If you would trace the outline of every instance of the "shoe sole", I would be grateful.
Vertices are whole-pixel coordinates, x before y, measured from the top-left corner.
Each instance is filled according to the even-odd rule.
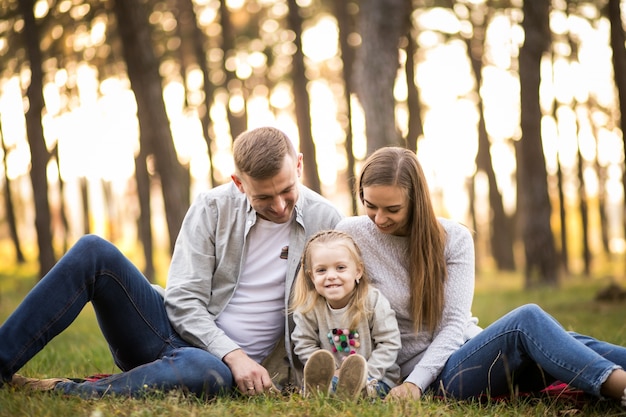
[[[333,355],[329,352],[325,350],[319,350],[314,353],[307,361],[304,368],[304,396],[321,395],[328,395],[330,390],[332,380],[335,370],[335,363]]]
[[[361,355],[349,355],[344,361],[339,371],[337,386],[336,391],[336,396],[344,400],[356,400],[360,396],[362,391],[365,386],[367,377],[367,362]]]
[[[58,383],[63,382],[70,382],[70,380],[66,378],[53,378],[41,379],[24,377],[18,374],[13,374],[12,381],[7,384],[12,387],[31,391],[50,391],[54,389]]]

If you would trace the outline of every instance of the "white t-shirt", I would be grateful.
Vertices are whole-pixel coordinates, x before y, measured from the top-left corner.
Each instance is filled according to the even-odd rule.
[[[248,236],[248,247],[244,265],[240,274],[239,283],[231,300],[217,319],[216,324],[254,360],[260,363],[269,355],[279,339],[284,334],[285,282],[287,267],[287,256],[291,223],[276,224],[258,217]]]

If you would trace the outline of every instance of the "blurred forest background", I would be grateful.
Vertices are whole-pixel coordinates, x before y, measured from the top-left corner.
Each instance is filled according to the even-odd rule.
[[[523,272],[526,286],[557,285],[563,276],[605,274],[624,277],[625,193],[624,141],[626,102],[626,1],[622,0],[113,0],[0,0],[0,132],[1,146],[0,263],[4,265],[36,259],[41,277],[82,233],[97,233],[123,247],[140,247],[141,266],[149,279],[155,279],[155,259],[167,258],[189,204],[198,192],[231,180],[231,140],[246,129],[269,124],[286,131],[305,158],[303,183],[332,200],[347,216],[362,212],[351,191],[362,160],[380,146],[399,145],[415,150],[427,174],[437,213],[463,222],[475,231],[478,269]]]

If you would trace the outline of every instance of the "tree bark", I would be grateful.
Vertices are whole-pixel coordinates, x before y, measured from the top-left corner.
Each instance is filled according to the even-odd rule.
[[[235,92],[241,94],[246,101],[244,85],[237,77],[235,73],[227,68],[226,62],[229,55],[236,53],[235,48],[235,35],[228,8],[226,4],[226,0],[220,0],[220,21],[222,28],[222,48],[224,57],[223,61],[224,65],[223,69],[226,75],[224,87],[229,93],[229,95]],[[226,108],[231,135],[233,140],[240,134],[247,130],[247,112],[244,104],[243,114],[234,114],[229,105]]]
[[[375,150],[384,146],[404,146],[403,140],[396,126],[395,109],[395,99],[393,95],[394,86],[399,65],[398,50],[398,44],[401,37],[405,35],[409,26],[409,19],[411,8],[411,2],[406,0],[364,0],[359,3],[360,8],[358,29],[361,36],[361,45],[357,51],[355,67],[357,71],[355,75],[357,92],[365,117],[365,132],[367,139],[367,155],[372,154]]]
[[[424,133],[424,123],[422,120],[422,106],[421,104],[419,90],[415,84],[415,70],[416,66],[415,59],[415,55],[417,51],[417,44],[414,39],[410,29],[407,34],[406,57],[406,69],[407,101],[407,106],[409,110],[409,128],[406,137],[406,147],[414,152],[417,152],[417,142]]]
[[[405,141],[408,149],[417,152],[417,142],[424,132],[423,127],[423,121],[421,115],[421,102],[418,88],[415,82],[416,66],[415,61],[415,57],[417,49],[417,45],[412,33],[411,28],[409,28],[406,36],[407,40],[406,51],[406,67],[405,71],[407,87],[407,104],[409,116],[408,123],[408,133]]]
[[[152,282],[154,282],[155,270],[153,252],[153,240],[151,216],[151,209],[150,176],[147,168],[146,157],[145,153],[140,150],[139,154],[135,159],[135,177],[137,185],[137,191],[140,208],[140,216],[138,220],[138,230],[143,249],[145,263],[143,271],[144,275]]]
[[[477,169],[483,171],[487,177],[489,186],[490,228],[489,232],[491,252],[499,270],[515,271],[515,263],[513,249],[513,238],[511,222],[505,212],[501,194],[499,190],[490,152],[490,143],[487,132],[484,115],[484,106],[479,93],[477,106],[479,111],[478,138],[478,149],[476,157]],[[483,37],[476,34],[473,40],[466,39],[466,44],[478,92],[482,84],[482,73]],[[482,28],[475,28],[475,33],[482,33]]]
[[[58,147],[58,143],[56,143],[53,150],[53,154],[56,161],[57,168],[58,182],[58,198],[59,202],[58,213],[60,222],[62,227],[62,231],[63,253],[67,252],[69,248],[70,244],[68,237],[69,237],[69,231],[70,227],[69,222],[67,218],[65,201],[64,194],[65,183],[62,177],[61,172],[61,164]]]
[[[590,100],[585,103],[586,109],[587,122],[591,127],[595,141],[595,157],[593,165],[595,171],[598,179],[598,186],[597,195],[598,203],[597,210],[600,223],[600,231],[603,254],[610,254],[609,233],[609,220],[607,216],[607,202],[608,198],[607,185],[608,178],[607,167],[600,163],[598,158],[599,152],[599,144],[600,130],[597,124],[591,116],[594,107],[593,100]]]
[[[4,133],[3,133],[0,120],[0,142],[3,153],[3,162],[5,183],[4,192],[4,199],[6,215],[6,219],[9,227],[10,236],[14,246],[16,257],[16,261],[19,265],[25,262],[25,258],[22,251],[19,236],[17,230],[17,225],[11,190],[11,181],[8,174],[7,156],[8,152],[4,139]]]
[[[352,115],[351,97],[353,92],[353,87],[352,74],[354,62],[354,50],[348,41],[349,34],[353,31],[353,20],[349,13],[347,1],[335,1],[335,14],[338,22],[341,57],[343,65],[342,72],[344,80],[344,92],[343,97],[346,108],[345,135],[346,133],[345,146],[347,165],[348,185],[350,190],[351,210],[352,215],[358,214],[358,205],[355,191],[356,177],[355,160],[353,150]]]
[[[581,216],[582,244],[582,256],[584,263],[584,271],[586,276],[589,277],[591,272],[591,265],[592,259],[589,234],[589,207],[584,175],[584,160],[580,146],[580,142],[578,139],[577,144],[577,172],[579,192],[579,205]],[[579,123],[577,120],[577,136],[578,138],[579,127]]]
[[[131,84],[137,103],[137,113],[140,130],[140,146],[146,151],[146,155],[153,154],[155,158],[155,167],[160,177],[169,237],[170,251],[173,249],[183,218],[189,206],[189,191],[184,170],[178,161],[168,118],[163,99],[162,81],[159,72],[159,62],[155,55],[151,39],[151,33],[143,3],[136,0],[116,0],[114,9],[118,24],[118,29],[122,39],[124,55]]]
[[[526,260],[525,270],[526,286],[530,287],[538,284],[555,286],[558,282],[558,264],[551,227],[551,207],[547,185],[547,170],[542,146],[541,127],[542,115],[539,102],[540,66],[543,53],[548,49],[551,39],[548,23],[549,11],[549,3],[542,0],[532,0],[523,2],[524,19],[522,24],[525,35],[525,41],[519,53],[519,65],[521,100],[521,122],[522,138],[518,143],[516,155],[517,163],[517,200],[519,217],[521,224]]]
[[[56,262],[52,241],[51,224],[51,217],[49,205],[48,194],[47,165],[51,156],[44,138],[42,122],[42,113],[44,109],[42,57],[39,41],[39,28],[35,20],[33,8],[34,4],[33,0],[20,0],[19,4],[24,20],[24,27],[23,32],[26,50],[30,64],[31,75],[26,94],[29,104],[25,115],[26,121],[26,129],[31,155],[31,164],[30,175],[33,191],[35,210],[35,223],[39,253],[39,274],[42,278],[52,267]]]
[[[616,87],[618,92],[618,96],[620,113],[620,120],[619,125],[621,129],[625,150],[626,148],[626,56],[624,27],[623,27],[620,8],[620,0],[609,0],[607,5],[608,9],[608,16],[611,24],[610,39],[612,50],[613,69]],[[625,197],[626,195],[626,169],[623,169],[622,183]],[[626,204],[624,202],[623,215],[626,220]],[[626,236],[626,221],[624,221],[624,236]],[[626,202],[626,196],[624,201]]]
[[[556,183],[559,206],[560,241],[561,244],[560,255],[561,264],[567,274],[569,271],[569,252],[567,228],[567,212],[565,206],[565,196],[563,184],[563,174],[562,165],[560,162],[559,152],[557,152],[556,171]],[[555,119],[556,121],[556,115],[554,115]]]
[[[89,193],[89,183],[87,177],[80,177],[79,182],[80,193],[81,199],[81,210],[83,218],[83,233],[87,234],[91,233],[90,220],[91,216],[90,214]]]
[[[292,78],[295,107],[295,115],[299,133],[300,145],[300,149],[304,156],[305,161],[304,166],[304,175],[303,182],[310,188],[319,193],[321,192],[321,186],[319,176],[317,169],[316,154],[316,149],[312,134],[310,110],[310,100],[307,88],[308,81],[305,74],[305,70],[304,55],[302,49],[302,19],[299,13],[299,7],[295,0],[287,0],[289,9],[288,18],[289,26],[295,34],[294,42],[296,49],[292,58]]]
[[[364,111],[365,119],[368,156],[382,146],[403,146],[404,144],[396,125],[395,116],[395,99],[393,94],[395,81],[399,64],[399,41],[402,36],[406,35],[409,24],[410,13],[412,9],[411,2],[407,0],[361,0],[359,4],[360,10],[358,28],[362,42],[356,54],[355,73],[357,94]]]
[[[198,25],[198,23],[192,0],[177,0],[179,29],[182,42],[181,49],[188,45],[189,51],[185,53],[185,56],[189,55],[194,57],[197,64],[203,75],[203,81],[204,103],[198,110],[198,116],[202,125],[203,135],[206,142],[209,161],[209,173],[212,187],[217,185],[213,161],[212,138],[212,128],[213,124],[210,115],[210,111],[214,98],[214,88],[209,77],[209,70],[204,48],[206,37]]]

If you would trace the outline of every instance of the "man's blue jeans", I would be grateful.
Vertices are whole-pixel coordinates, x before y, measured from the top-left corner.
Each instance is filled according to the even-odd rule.
[[[0,376],[2,381],[7,381],[51,340],[70,325],[88,302],[92,303],[101,330],[107,341],[116,365],[124,372],[92,382],[64,382],[57,384],[55,389],[66,393],[88,397],[110,394],[137,396],[154,390],[166,391],[179,388],[203,397],[210,397],[223,392],[230,392],[233,387],[233,377],[229,369],[220,359],[182,340],[170,324],[162,298],[137,268],[114,245],[96,236],[88,235],[81,238],[33,289],[0,328]]]
[[[463,399],[485,395],[497,396],[512,394],[517,388],[521,392],[538,392],[556,380],[562,381],[587,393],[600,397],[600,388],[612,371],[626,367],[626,348],[567,331],[553,318],[536,305],[530,304],[515,309],[483,330],[480,334],[468,341],[451,355],[439,377],[429,388],[433,392],[453,398]]]

